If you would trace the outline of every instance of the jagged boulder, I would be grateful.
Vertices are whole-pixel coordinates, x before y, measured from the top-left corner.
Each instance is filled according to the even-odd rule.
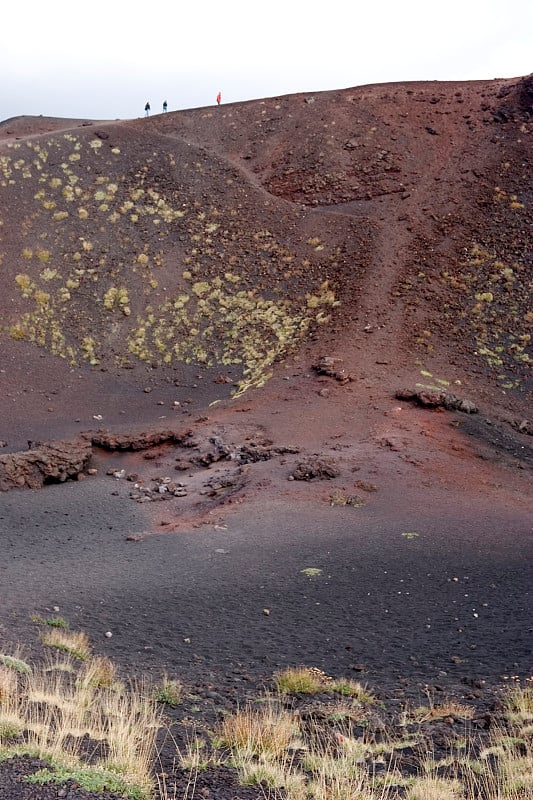
[[[402,389],[395,392],[395,397],[400,400],[413,402],[421,406],[429,408],[445,408],[449,410],[457,410],[469,414],[473,414],[478,413],[478,409],[474,402],[468,399],[460,398],[453,394],[445,391],[424,389],[419,391],[407,389]]]
[[[90,438],[93,446],[112,451],[139,451],[146,450],[158,445],[166,443],[184,444],[191,437],[192,433],[188,428],[187,430],[180,432],[169,430],[145,432],[123,433],[115,433],[105,430],[101,430],[95,433],[90,434]]]
[[[301,481],[309,481],[316,478],[321,480],[334,478],[339,476],[340,470],[336,464],[331,461],[320,458],[315,458],[299,463],[290,475],[290,479]]]
[[[92,453],[90,440],[85,437],[80,437],[74,440],[64,440],[52,442],[35,444],[30,450],[0,455],[0,491],[6,491],[17,488],[39,489],[46,483],[63,482],[69,479],[78,479],[79,475],[86,469]]]

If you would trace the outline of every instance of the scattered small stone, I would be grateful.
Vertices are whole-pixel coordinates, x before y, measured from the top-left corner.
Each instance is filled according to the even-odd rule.
[[[354,487],[355,487],[363,491],[371,493],[372,492],[376,492],[378,489],[377,485],[369,481],[363,480],[358,480],[354,482]]]
[[[533,423],[526,419],[521,420],[516,420],[510,424],[519,432],[528,435],[533,435]]]
[[[341,473],[336,465],[332,462],[320,459],[310,460],[304,462],[300,462],[292,473],[292,479],[309,481],[315,478],[324,479],[329,479],[337,477]]]
[[[316,364],[311,367],[320,375],[325,375],[333,378],[343,385],[349,382],[353,381],[353,377],[346,372],[345,368],[341,366],[342,363],[342,359],[336,357],[326,356],[322,356]]]
[[[105,634],[105,637],[108,638],[112,638],[113,635],[111,631],[107,631]]]

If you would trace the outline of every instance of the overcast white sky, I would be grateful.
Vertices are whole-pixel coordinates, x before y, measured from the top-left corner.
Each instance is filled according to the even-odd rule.
[[[23,114],[100,119],[142,117],[146,100],[157,114],[166,98],[170,110],[211,105],[220,89],[223,103],[294,93],[344,88],[371,83],[416,80],[466,80],[524,76],[533,71],[533,0],[380,0],[321,0],[272,0],[263,3],[252,0],[151,0],[137,4],[132,0],[9,0],[0,13],[0,120]]]

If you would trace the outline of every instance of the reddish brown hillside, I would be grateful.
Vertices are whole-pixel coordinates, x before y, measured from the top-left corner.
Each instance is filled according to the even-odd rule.
[[[209,759],[220,721],[246,697],[259,698],[280,669],[305,664],[324,677],[320,717],[302,694],[298,721],[316,738],[315,719],[328,726],[327,746],[370,772],[381,796],[403,797],[417,772],[469,797],[475,784],[465,771],[464,752],[502,752],[502,737],[519,744],[507,756],[468,762],[490,796],[494,764],[506,781],[494,784],[494,796],[509,796],[508,776],[528,775],[524,734],[509,726],[515,712],[494,716],[501,682],[531,687],[531,521],[533,517],[531,383],[533,183],[531,179],[533,116],[533,77],[510,80],[392,84],[277,98],[115,122],[21,118],[0,123],[0,595],[0,668],[20,661],[20,641],[41,661],[49,627],[87,633],[94,653],[110,657],[123,673],[176,677],[186,685],[154,771],[163,782],[156,796],[262,798],[265,786],[239,786],[234,762]],[[32,787],[21,778],[38,762],[21,758],[1,763],[0,790],[13,799],[97,796],[77,787]],[[402,741],[383,762],[384,727],[352,693],[354,676],[393,702]],[[12,715],[14,677],[4,680],[2,747],[21,746],[33,729]],[[76,721],[64,738],[92,761],[109,748]],[[439,719],[430,737],[409,723],[411,700],[429,726]],[[53,726],[63,705],[39,696],[38,707]],[[202,733],[195,755],[207,754],[206,771],[186,763]],[[300,737],[291,750],[291,769],[305,761]],[[342,678],[339,697],[328,693],[328,676]],[[332,738],[334,717],[341,719],[342,736]]]
[[[299,352],[307,366],[323,354],[343,358],[352,377],[379,381],[379,392],[389,397],[397,385],[457,386],[509,419],[525,415],[531,387],[531,78],[475,82],[387,84],[172,113],[134,121],[98,122],[21,118],[0,123],[2,304],[2,329],[8,409],[15,414],[13,448],[38,431],[44,405],[47,433],[74,432],[105,410],[106,421],[119,421],[118,407],[135,395],[136,418],[150,422],[154,402],[138,392],[159,386],[164,400],[201,406],[267,384],[276,366]],[[64,419],[55,409],[67,403],[74,411]]]

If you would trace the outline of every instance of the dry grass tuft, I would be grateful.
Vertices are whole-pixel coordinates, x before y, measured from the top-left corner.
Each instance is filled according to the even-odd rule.
[[[156,735],[162,723],[155,704],[143,686],[118,687],[114,682],[115,668],[107,659],[93,659],[77,671],[69,660],[33,669],[30,673],[18,674],[5,668],[0,673],[3,700],[0,704],[0,747],[8,754],[28,752],[48,760],[53,766],[31,778],[37,782],[63,782],[71,778],[89,790],[100,791],[111,786],[127,797],[150,798],[153,787],[151,772],[154,758]]]
[[[463,800],[464,797],[461,784],[456,779],[446,779],[433,775],[429,775],[415,779],[413,784],[409,789],[406,796],[406,800]]]
[[[274,681],[277,691],[281,694],[313,694],[325,691],[329,686],[331,679],[320,670],[310,667],[300,666],[302,667],[288,668],[279,672],[274,675]]]
[[[472,719],[476,710],[471,706],[453,701],[448,701],[437,705],[431,705],[428,707],[420,707],[415,710],[415,717],[418,722],[425,722],[439,720],[446,718]]]
[[[506,709],[506,713],[509,719],[513,724],[522,725],[533,722],[533,683],[529,682],[525,687],[515,686],[511,687],[506,693],[504,697],[504,704]]]
[[[243,755],[259,756],[273,758],[279,758],[283,756],[299,731],[294,714],[287,711],[275,702],[267,702],[261,709],[255,709],[250,707],[224,719],[220,728],[219,735],[222,746],[229,748],[236,757],[237,762],[241,760]]]
[[[116,686],[116,668],[112,661],[105,657],[95,656],[88,661],[79,675],[79,680],[86,686],[111,688]]]
[[[41,634],[41,641],[43,645],[61,650],[80,660],[86,660],[90,654],[90,647],[87,635],[83,632],[73,632],[60,628],[52,628]]]

